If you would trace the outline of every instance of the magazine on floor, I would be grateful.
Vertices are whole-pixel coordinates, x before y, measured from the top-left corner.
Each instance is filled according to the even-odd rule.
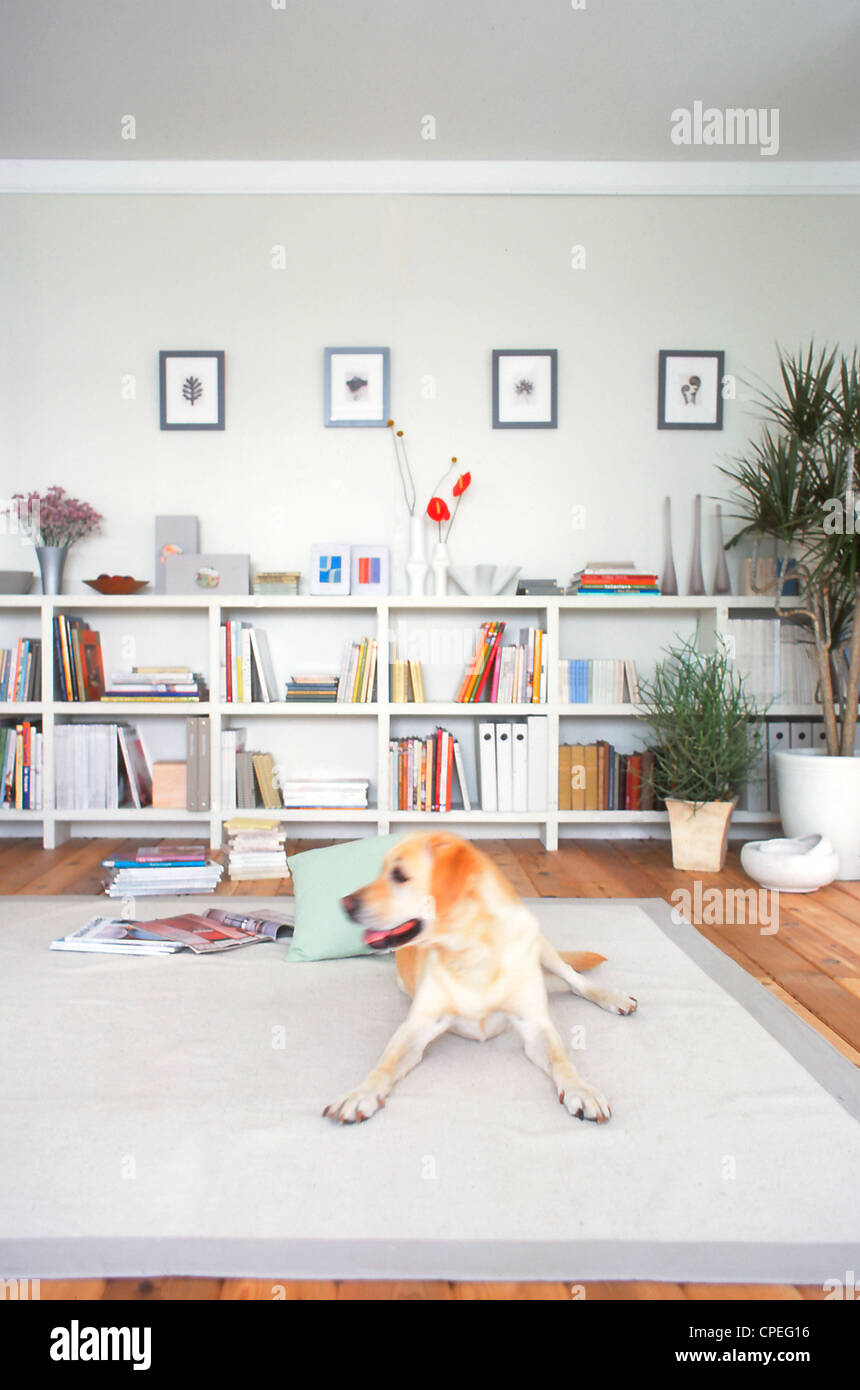
[[[265,922],[251,930],[202,915],[183,914],[173,917],[143,922],[97,916],[67,936],[58,938],[51,943],[52,950],[144,955],[163,955],[187,949],[196,954],[206,954],[274,940],[273,932],[261,930],[263,925],[284,927],[285,923]]]

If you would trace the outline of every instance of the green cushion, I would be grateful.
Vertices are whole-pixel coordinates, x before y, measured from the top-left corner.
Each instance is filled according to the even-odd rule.
[[[288,958],[288,962],[303,962],[379,953],[364,943],[362,929],[348,918],[339,903],[342,898],[378,877],[386,854],[393,845],[404,837],[402,833],[383,837],[367,837],[328,847],[301,852],[288,858],[295,894],[295,926]]]

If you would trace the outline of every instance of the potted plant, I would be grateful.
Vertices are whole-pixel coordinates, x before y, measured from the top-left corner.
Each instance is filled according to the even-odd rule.
[[[697,649],[693,638],[667,651],[665,659],[658,664],[653,679],[639,681],[644,718],[650,726],[656,746],[653,779],[654,797],[665,802],[669,814],[674,868],[717,873],[725,864],[729,824],[739,793],[760,761],[763,731],[760,713],[746,692],[724,643],[708,654]]]
[[[14,494],[12,499],[25,505],[29,513],[29,523],[40,568],[43,594],[57,594],[61,592],[64,566],[71,545],[98,529],[103,519],[89,504],[73,498],[61,486],[53,485],[43,494],[33,491],[27,494]]]
[[[806,627],[814,650],[817,673],[817,700],[821,708],[827,751],[776,753],[776,773],[780,815],[786,835],[824,834],[832,840],[840,857],[839,879],[860,879],[860,758],[855,757],[860,679],[860,473],[857,450],[860,445],[860,357],[856,348],[850,358],[810,345],[796,356],[779,350],[781,387],[759,395],[765,423],[760,439],[742,456],[720,470],[734,482],[735,515],[743,524],[726,548],[748,537],[754,541],[753,589],[776,594],[777,618],[797,620]],[[768,586],[758,584],[758,557],[764,541],[772,542],[777,579]]]

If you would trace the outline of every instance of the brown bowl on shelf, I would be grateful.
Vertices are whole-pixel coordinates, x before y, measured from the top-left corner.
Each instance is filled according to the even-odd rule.
[[[84,581],[87,585],[100,593],[107,595],[126,595],[136,593],[147,587],[150,581],[137,580],[130,576],[125,576],[101,574],[96,579]]]

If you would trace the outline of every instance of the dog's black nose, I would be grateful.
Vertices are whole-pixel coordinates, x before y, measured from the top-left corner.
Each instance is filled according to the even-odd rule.
[[[358,907],[358,899],[356,895],[347,895],[341,899],[341,904],[345,913],[350,917],[353,918]]]

